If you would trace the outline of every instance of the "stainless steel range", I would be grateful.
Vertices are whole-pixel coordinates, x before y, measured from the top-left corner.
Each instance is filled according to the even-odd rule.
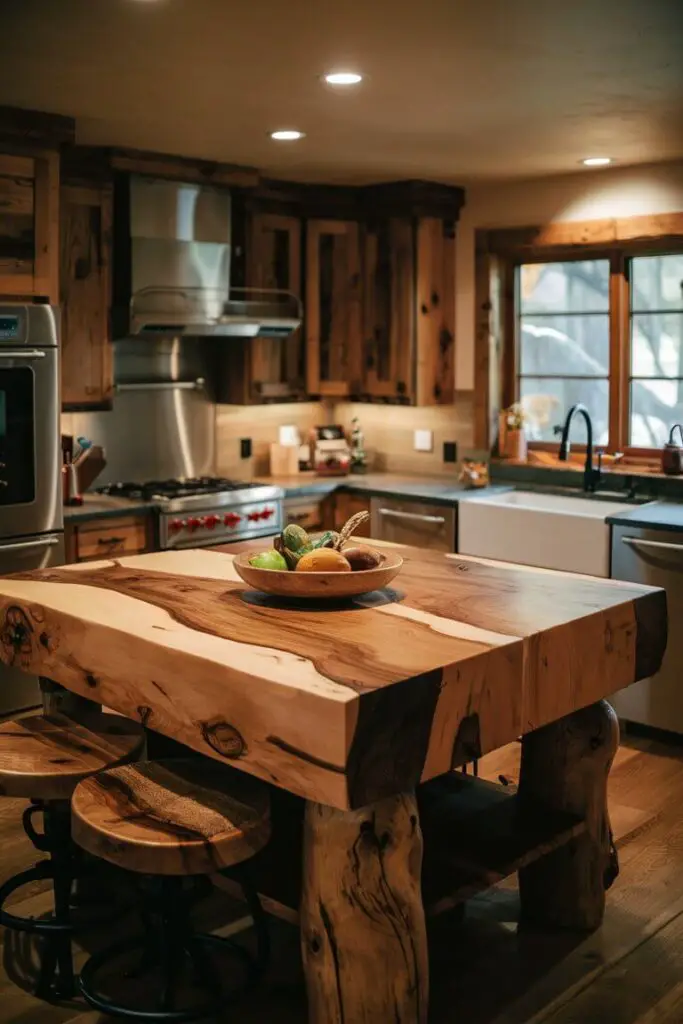
[[[193,479],[176,479],[138,483],[114,483],[98,489],[100,493],[125,498],[148,501],[156,505],[159,511],[159,544],[162,549],[174,549],[206,546],[276,534],[282,529],[282,501],[284,493],[280,487],[237,482],[222,478],[202,477]]]

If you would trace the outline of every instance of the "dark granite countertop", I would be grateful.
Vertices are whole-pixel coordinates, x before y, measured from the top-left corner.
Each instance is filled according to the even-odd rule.
[[[65,524],[85,520],[136,514],[151,514],[156,508],[155,503],[138,500],[127,499],[92,493],[86,493],[83,497],[83,506],[64,506],[64,518]]]
[[[683,503],[665,502],[653,502],[648,504],[635,507],[632,511],[624,512],[608,517],[607,522],[611,525],[638,527],[650,529],[676,530],[683,531]]]
[[[414,476],[377,472],[336,477],[318,477],[313,474],[304,473],[291,477],[261,477],[258,481],[282,487],[286,498],[322,497],[336,490],[340,490],[397,498],[412,498],[423,502],[455,504],[465,495],[475,493],[457,481],[456,477]]]

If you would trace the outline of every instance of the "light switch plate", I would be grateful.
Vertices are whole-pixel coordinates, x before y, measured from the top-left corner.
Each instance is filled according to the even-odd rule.
[[[429,430],[414,430],[414,451],[433,452],[433,431]]]

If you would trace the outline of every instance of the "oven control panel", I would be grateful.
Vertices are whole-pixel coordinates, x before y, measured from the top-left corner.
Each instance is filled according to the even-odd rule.
[[[160,543],[162,548],[186,548],[216,545],[279,533],[282,528],[282,506],[280,501],[268,501],[225,508],[217,508],[172,514],[162,513],[160,517]]]

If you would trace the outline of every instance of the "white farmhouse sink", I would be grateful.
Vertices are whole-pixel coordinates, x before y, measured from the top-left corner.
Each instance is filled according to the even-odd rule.
[[[634,508],[629,504],[578,497],[521,491],[509,491],[488,495],[484,494],[460,500],[458,512],[458,553],[604,577],[610,576],[610,528],[604,521],[610,515]]]

